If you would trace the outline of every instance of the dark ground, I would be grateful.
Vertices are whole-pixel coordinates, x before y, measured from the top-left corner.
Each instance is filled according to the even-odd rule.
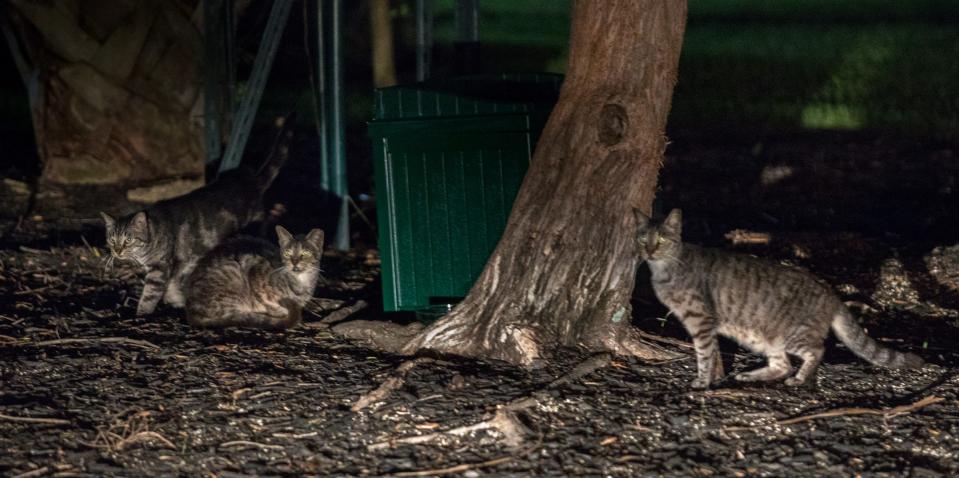
[[[219,333],[189,329],[179,311],[165,310],[147,319],[131,318],[139,284],[133,269],[102,270],[102,232],[57,232],[44,224],[24,223],[25,232],[6,237],[0,257],[0,475],[9,476],[218,476],[381,475],[458,466],[462,476],[496,475],[835,476],[947,476],[959,474],[959,251],[955,223],[957,159],[951,148],[846,135],[709,141],[681,139],[672,147],[661,182],[663,204],[685,208],[691,240],[749,252],[809,268],[837,287],[842,299],[866,305],[854,307],[873,336],[901,349],[919,353],[931,363],[919,371],[893,371],[871,367],[832,341],[815,387],[794,390],[777,384],[749,387],[728,382],[709,392],[689,392],[695,366],[691,356],[661,365],[614,357],[611,365],[562,386],[547,387],[586,357],[574,351],[562,352],[542,370],[526,371],[499,364],[453,359],[419,365],[410,372],[405,384],[378,405],[354,413],[349,407],[388,376],[405,359],[381,354],[336,339],[315,322],[332,311],[361,299],[376,302],[378,268],[375,253],[328,254],[323,261],[327,283],[318,287],[315,312],[306,325],[284,334],[238,331]],[[422,444],[369,445],[475,424],[492,417],[498,406],[529,395],[535,399],[517,415],[527,430],[522,442],[509,447],[497,432],[479,431]],[[641,286],[635,303],[636,324],[649,332],[686,340],[675,320],[660,320],[664,312]],[[757,366],[760,361],[725,343],[727,365],[736,371]],[[768,232],[767,244],[736,244],[724,236],[734,229],[747,229],[731,238],[753,240]],[[837,410],[830,416],[785,425],[778,421]],[[352,318],[378,318],[375,303]],[[928,406],[889,410],[925,399]],[[846,407],[880,412],[851,415]],[[16,421],[25,418],[53,419],[45,423]]]

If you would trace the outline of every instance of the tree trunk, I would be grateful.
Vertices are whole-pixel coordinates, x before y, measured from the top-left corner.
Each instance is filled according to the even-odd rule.
[[[147,185],[161,182],[201,184],[203,173],[201,79],[198,69],[202,49],[197,0],[152,0],[140,1],[86,0],[43,2],[32,0],[11,0],[8,4],[20,47],[26,54],[30,71],[24,72],[30,84],[32,112],[42,168],[40,185]]]
[[[396,76],[395,59],[393,41],[392,21],[390,15],[390,0],[370,0],[370,14],[372,57],[373,79],[375,88],[395,85],[397,81]]]
[[[637,331],[632,328],[630,299],[639,258],[634,239],[636,226],[632,209],[638,208],[649,214],[666,143],[664,132],[676,75],[686,16],[685,0],[606,0],[602,2],[579,0],[573,6],[569,69],[557,103],[539,141],[530,168],[512,210],[504,235],[466,299],[449,314],[417,335],[403,350],[408,353],[423,349],[468,356],[500,359],[523,365],[534,363],[546,346],[576,346],[652,358],[658,351],[639,340]]]

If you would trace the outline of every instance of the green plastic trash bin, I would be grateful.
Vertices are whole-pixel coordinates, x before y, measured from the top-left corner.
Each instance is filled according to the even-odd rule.
[[[501,236],[512,205],[529,164],[532,149],[557,98],[562,76],[547,74],[473,76],[377,89],[374,118],[369,124],[369,134],[372,139],[377,201],[378,238],[382,264],[383,303],[386,311],[432,310],[430,305],[454,303],[467,294]]]

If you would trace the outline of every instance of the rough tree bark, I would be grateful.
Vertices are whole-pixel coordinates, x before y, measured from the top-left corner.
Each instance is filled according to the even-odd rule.
[[[459,355],[500,359],[530,366],[547,347],[565,345],[652,358],[662,357],[660,350],[640,340],[638,332],[632,328],[630,299],[639,258],[634,242],[636,224],[631,210],[638,207],[649,214],[666,143],[664,130],[676,76],[686,17],[685,0],[578,0],[573,5],[569,69],[558,102],[542,134],[502,238],[469,295],[452,312],[407,341],[400,351],[411,353],[423,349]]]
[[[42,166],[41,183],[80,185],[111,184],[128,185],[149,184],[164,180],[189,179],[192,188],[202,183],[203,166],[201,102],[201,80],[198,69],[202,49],[198,0],[148,0],[144,1],[88,0],[58,1],[12,0],[7,4],[20,49],[25,55],[28,71],[22,72],[31,92],[31,106]]]

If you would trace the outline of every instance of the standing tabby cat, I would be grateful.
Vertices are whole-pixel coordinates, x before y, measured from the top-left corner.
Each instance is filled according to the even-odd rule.
[[[834,293],[809,273],[749,256],[681,243],[681,211],[675,208],[660,226],[651,226],[646,216],[637,211],[639,248],[651,271],[653,288],[659,300],[677,315],[693,339],[697,360],[697,377],[692,384],[693,388],[705,388],[723,376],[717,341],[717,334],[732,338],[741,345],[768,358],[768,366],[734,375],[740,381],[778,380],[791,374],[789,355],[797,356],[804,361],[795,376],[785,379],[788,385],[801,385],[814,373],[825,351],[824,340],[830,328],[855,353],[872,364],[894,368],[917,368],[923,364],[922,358],[912,354],[899,352],[883,347],[869,337]]]
[[[134,261],[146,269],[146,277],[136,314],[140,316],[151,314],[161,299],[175,307],[183,307],[182,283],[192,270],[199,258],[222,241],[250,223],[261,218],[263,214],[262,198],[288,157],[288,126],[284,126],[278,134],[267,160],[260,167],[244,166],[224,173],[212,183],[182,196],[158,202],[147,209],[128,216],[116,219],[105,213],[100,212],[105,223],[107,244],[111,252],[111,258]]]
[[[187,318],[191,325],[205,327],[246,326],[277,330],[287,329],[299,323],[303,306],[312,296],[319,273],[319,263],[322,252],[324,232],[315,228],[303,238],[295,238],[281,226],[276,226],[280,249],[261,239],[241,236],[224,242],[204,256],[186,282]]]

